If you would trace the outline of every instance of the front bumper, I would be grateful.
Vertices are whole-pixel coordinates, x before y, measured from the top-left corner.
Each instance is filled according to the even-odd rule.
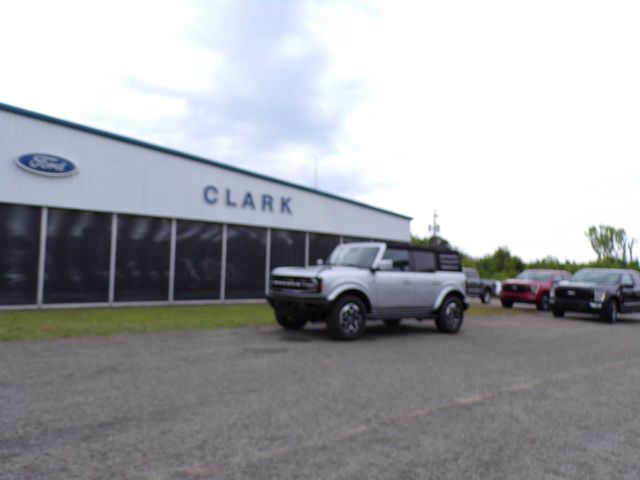
[[[284,293],[270,292],[266,297],[270,304],[276,311],[303,318],[313,321],[323,320],[328,315],[331,304],[327,299],[316,296],[293,295]]]
[[[541,296],[539,293],[527,292],[509,292],[502,290],[499,296],[500,300],[505,300],[513,302],[524,303],[530,303],[534,304],[539,302]]]
[[[556,299],[551,299],[551,305],[553,309],[567,312],[600,313],[602,312],[606,302],[596,302],[592,300],[576,299],[554,298]]]

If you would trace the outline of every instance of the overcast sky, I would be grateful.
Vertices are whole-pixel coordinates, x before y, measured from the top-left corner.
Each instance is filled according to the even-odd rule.
[[[181,150],[312,187],[318,162],[317,188],[412,216],[412,233],[426,237],[434,209],[438,211],[442,235],[464,251],[478,257],[504,245],[527,261],[549,255],[583,261],[595,257],[584,234],[590,224],[612,224],[640,238],[640,1],[541,0],[531,1],[257,1],[67,1],[0,0],[0,101]]]

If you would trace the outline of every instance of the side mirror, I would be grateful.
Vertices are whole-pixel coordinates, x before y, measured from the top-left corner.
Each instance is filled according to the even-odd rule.
[[[323,265],[324,265],[324,260],[320,258],[316,259],[316,265],[320,266]]]
[[[393,269],[393,260],[389,259],[382,259],[378,262],[376,270],[383,271],[392,271]]]

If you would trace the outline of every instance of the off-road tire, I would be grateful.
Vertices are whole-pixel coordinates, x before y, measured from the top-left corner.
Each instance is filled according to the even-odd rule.
[[[480,296],[481,303],[485,304],[489,304],[491,302],[492,294],[490,289],[485,289]]]
[[[616,300],[611,300],[605,304],[605,307],[601,315],[602,320],[608,323],[613,324],[618,321],[618,306]]]
[[[550,307],[549,296],[549,295],[550,294],[546,293],[541,296],[541,297],[539,301],[536,305],[536,309],[540,311],[548,311]]]
[[[281,312],[276,311],[275,315],[277,323],[282,327],[287,330],[299,330],[303,328],[307,322],[305,319]]]
[[[560,309],[553,308],[552,311],[553,316],[558,318],[563,317],[564,317],[565,311]]]
[[[504,308],[512,308],[513,306],[513,302],[509,300],[501,300],[501,303]]]
[[[443,333],[454,334],[458,332],[462,325],[464,317],[464,310],[462,302],[457,296],[448,296],[445,299],[439,309],[435,321],[436,325],[439,331]]]
[[[366,326],[366,310],[364,304],[358,297],[350,295],[344,295],[335,301],[332,307],[326,322],[328,331],[332,337],[338,340],[348,341],[357,339],[364,333]]]

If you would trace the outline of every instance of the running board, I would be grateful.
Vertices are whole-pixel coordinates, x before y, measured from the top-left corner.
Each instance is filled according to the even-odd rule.
[[[419,319],[434,318],[436,314],[435,310],[418,307],[416,308],[387,308],[374,310],[366,316],[369,319],[379,319],[383,320],[390,319],[395,319],[414,318]]]

